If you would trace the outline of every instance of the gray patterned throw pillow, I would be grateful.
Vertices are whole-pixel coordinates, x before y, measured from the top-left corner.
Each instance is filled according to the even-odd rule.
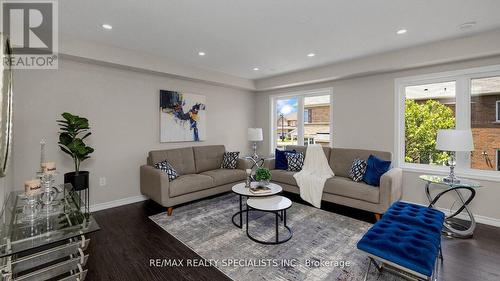
[[[178,177],[178,175],[177,171],[172,167],[173,166],[166,161],[168,160],[164,160],[164,161],[157,163],[153,166],[157,169],[164,171],[167,175],[169,182],[170,182],[174,180]]]
[[[221,163],[221,168],[226,169],[236,169],[237,167],[237,163],[239,155],[240,152],[225,152],[223,158],[222,165]]]
[[[287,171],[290,171],[297,172],[301,171],[304,164],[304,154],[300,152],[295,152],[297,153],[285,153],[288,165]]]
[[[358,182],[362,180],[364,175],[366,171],[367,165],[366,161],[358,158],[356,158],[353,162],[350,170],[349,171],[349,179],[350,177],[353,181]]]

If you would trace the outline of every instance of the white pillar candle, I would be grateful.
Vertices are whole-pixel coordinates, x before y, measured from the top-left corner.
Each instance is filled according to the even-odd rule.
[[[32,196],[36,194],[40,188],[41,187],[41,183],[39,179],[32,179],[34,180],[29,180],[24,182],[25,192],[26,196]]]
[[[42,168],[42,172],[46,174],[54,174],[56,171],[56,163],[54,162],[46,162],[41,164]]]

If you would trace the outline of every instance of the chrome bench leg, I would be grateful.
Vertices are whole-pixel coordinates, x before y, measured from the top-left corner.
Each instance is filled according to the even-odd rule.
[[[368,274],[371,266],[371,259],[369,259],[369,263],[363,279],[363,281],[367,281]]]
[[[363,279],[363,281],[366,281],[369,273],[371,267],[372,262],[378,271],[379,275],[380,275],[382,270],[382,266],[377,263],[373,258],[369,257],[369,263]]]

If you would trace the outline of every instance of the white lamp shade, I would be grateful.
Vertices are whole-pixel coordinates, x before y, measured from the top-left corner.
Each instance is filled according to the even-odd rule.
[[[263,135],[262,128],[248,128],[248,140],[251,141],[263,141]]]
[[[436,149],[443,151],[474,151],[473,138],[471,130],[462,130],[446,129],[438,130],[436,144]]]

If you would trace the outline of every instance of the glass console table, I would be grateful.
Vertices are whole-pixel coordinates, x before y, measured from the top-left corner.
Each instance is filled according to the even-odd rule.
[[[426,182],[425,192],[430,204],[429,207],[434,208],[434,206],[443,195],[449,192],[453,192],[456,194],[461,205],[455,212],[446,217],[443,230],[446,235],[458,238],[468,238],[472,237],[476,224],[474,216],[468,206],[475,196],[476,190],[481,187],[479,183],[471,180],[462,179],[458,182],[449,182],[445,181],[443,176],[427,175],[421,175],[420,178]],[[458,215],[464,211],[468,215],[469,221],[467,224],[453,219]],[[431,195],[431,186],[442,189],[434,196]],[[461,191],[466,191],[465,195]]]
[[[0,258],[1,280],[74,280],[84,280],[87,272],[85,265],[89,255],[84,253],[90,241],[86,235],[100,229],[92,215],[81,211],[84,206],[77,192],[73,191],[70,183],[54,187],[54,199],[48,207],[40,205],[37,216],[32,219],[28,219],[22,214],[27,204],[27,198],[22,191],[14,191],[9,194],[1,214],[0,243]]]

